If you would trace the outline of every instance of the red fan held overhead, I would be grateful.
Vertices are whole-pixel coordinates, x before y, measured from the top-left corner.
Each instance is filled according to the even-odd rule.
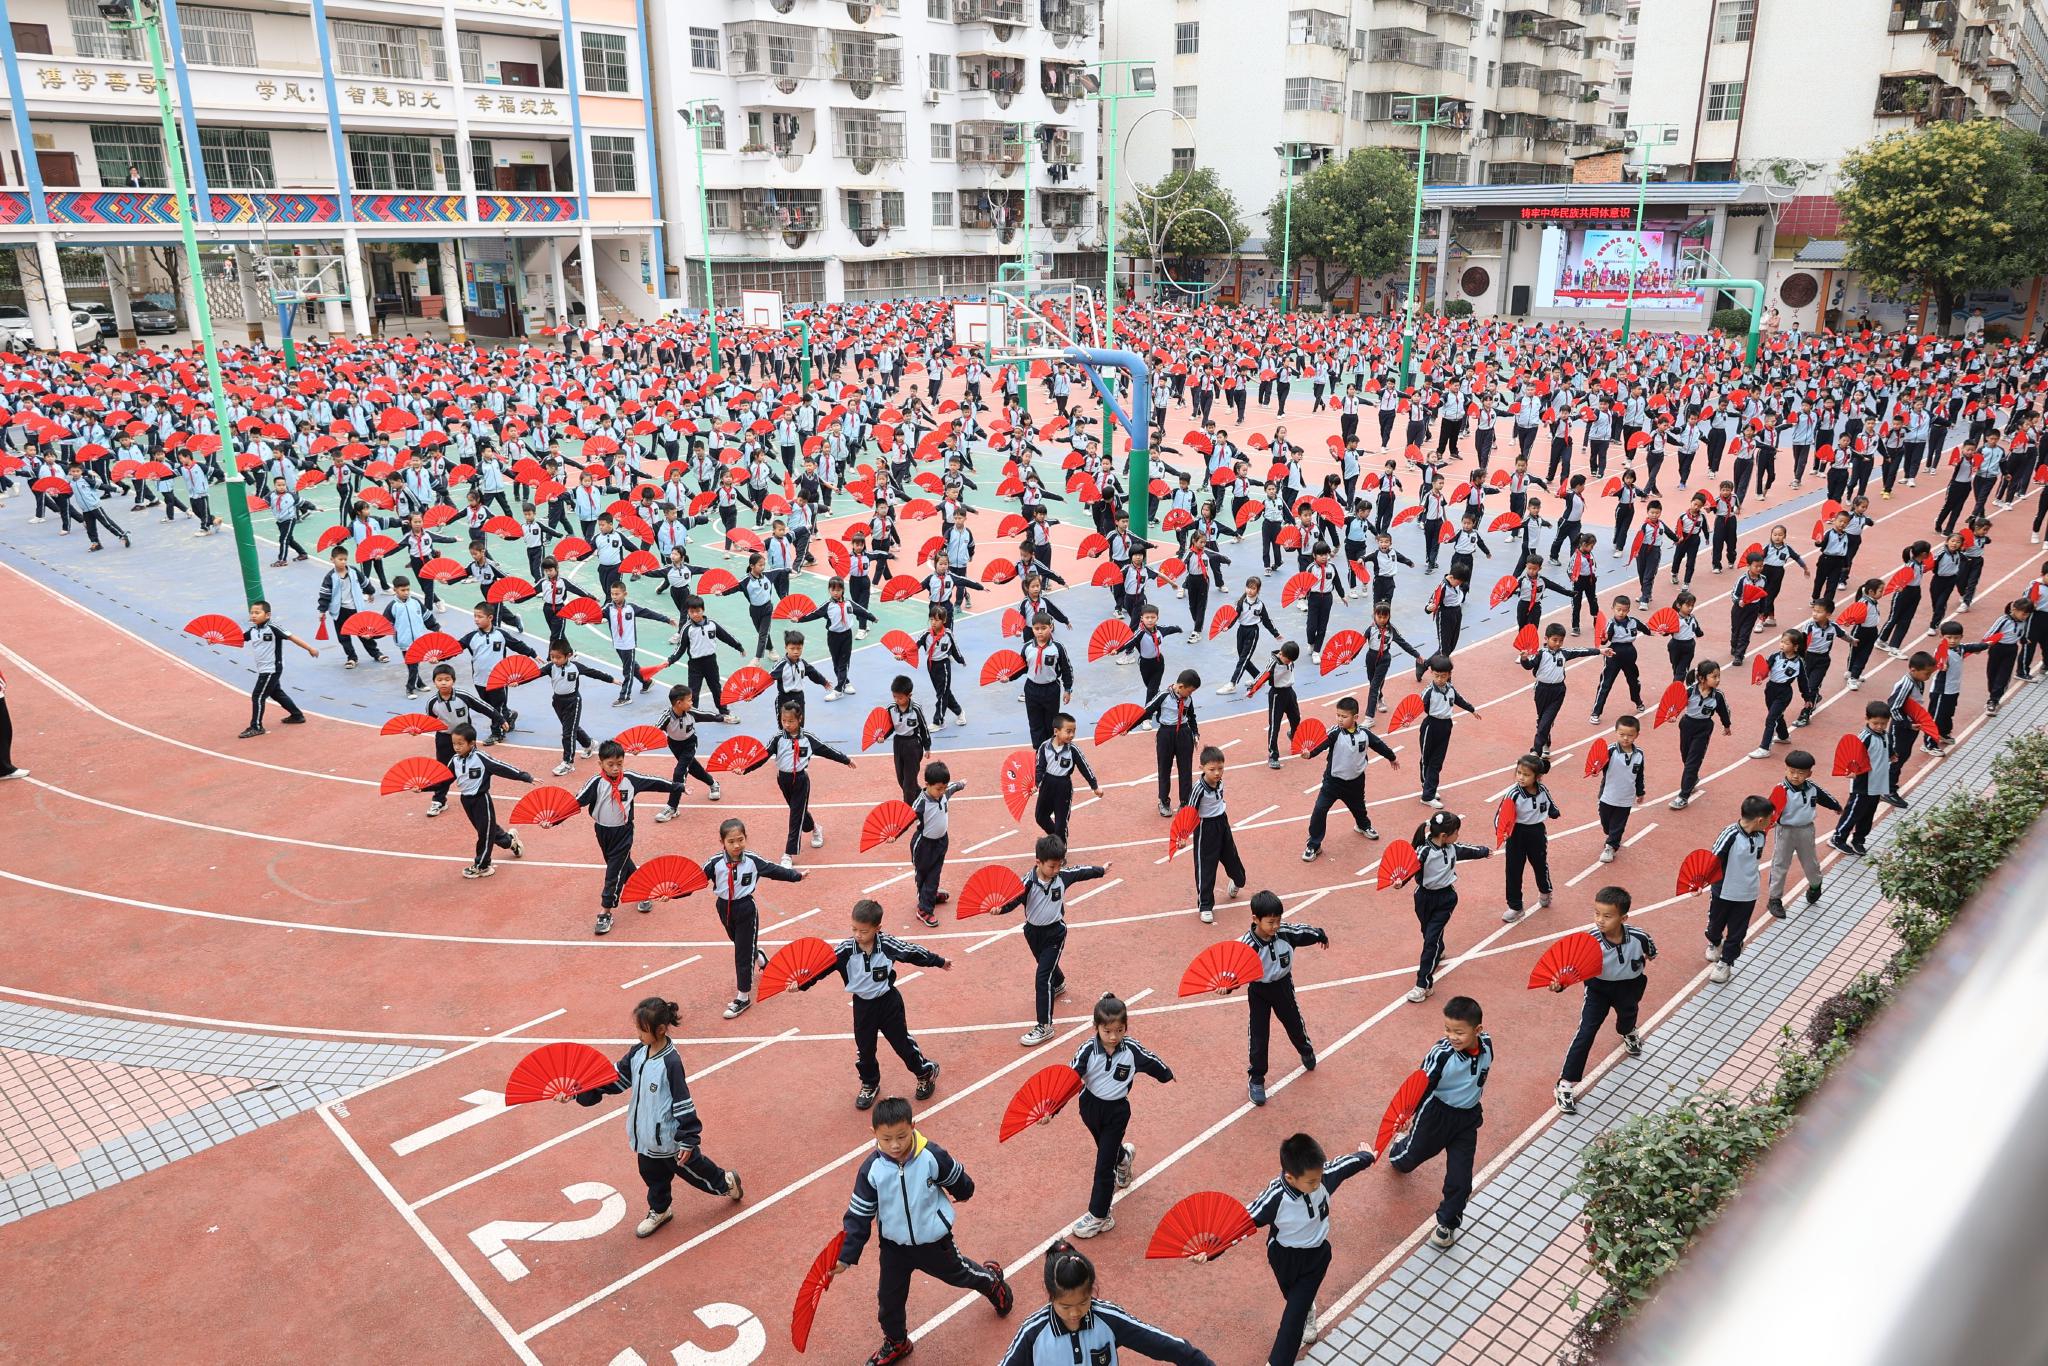
[[[1654,716],[1653,728],[1659,727],[1679,717],[1686,707],[1688,691],[1687,686],[1682,680],[1675,680],[1667,686],[1661,697]]]
[[[207,644],[240,647],[245,643],[244,629],[232,619],[220,614],[205,614],[195,618],[186,624],[184,631]]]
[[[765,760],[767,756],[766,748],[760,741],[747,736],[735,736],[720,743],[705,760],[706,769],[712,773],[727,772],[744,773]]]
[[[1035,753],[1031,750],[1025,749],[1012,752],[1003,762],[1000,773],[1000,784],[1004,802],[1014,820],[1021,822],[1027,805],[1035,789],[1036,775]]]
[[[1169,1209],[1156,1228],[1145,1252],[1146,1259],[1183,1259],[1201,1256],[1212,1261],[1256,1230],[1244,1205],[1228,1194],[1215,1191],[1201,1191],[1188,1196]]]
[[[842,1252],[845,1235],[843,1229],[833,1236],[817,1255],[801,1282],[792,1312],[791,1327],[791,1342],[796,1351],[802,1353],[806,1350],[810,1331],[816,1311],[832,1281],[830,1271],[837,1263]]]
[[[886,709],[882,707],[872,709],[863,724],[860,748],[864,751],[893,734],[893,724]]]
[[[1411,693],[1399,701],[1395,706],[1390,718],[1389,732],[1397,731],[1421,718],[1424,710],[1424,704],[1420,694]]]
[[[1133,637],[1132,629],[1122,621],[1108,620],[1099,624],[1091,634],[1086,655],[1090,662],[1096,662],[1130,642]]]
[[[772,678],[765,669],[749,665],[735,670],[724,682],[720,697],[721,703],[728,708],[736,704],[754,699],[764,693],[772,684]]]
[[[453,775],[448,767],[432,759],[417,756],[401,760],[386,771],[380,785],[380,795],[392,795],[404,792],[415,792],[453,781]]]
[[[1032,1075],[1021,1085],[1007,1105],[999,1127],[999,1142],[1005,1142],[1031,1126],[1042,1123],[1055,1115],[1081,1091],[1084,1081],[1073,1068],[1062,1064],[1049,1066]]]
[[[1014,650],[1003,649],[994,651],[984,663],[980,673],[980,686],[987,687],[1001,683],[1006,683],[1022,675],[1025,670],[1025,662],[1021,654]]]
[[[548,1101],[617,1083],[619,1079],[616,1066],[596,1049],[586,1044],[562,1041],[547,1044],[530,1052],[515,1065],[504,1087],[505,1102],[509,1105]]]
[[[1592,777],[1601,772],[1607,763],[1610,753],[1610,748],[1605,738],[1596,738],[1588,750],[1585,765],[1585,776]]]
[[[882,844],[892,842],[901,836],[915,821],[914,811],[900,800],[891,799],[880,804],[870,811],[864,820],[858,846],[860,852],[868,852]]]
[[[422,713],[409,713],[395,716],[382,725],[379,734],[385,736],[404,736],[411,737],[424,734],[444,732],[450,728],[441,719]]]
[[[758,987],[758,1000],[765,1001],[791,988],[800,989],[834,970],[837,960],[834,950],[823,938],[803,937],[786,944],[771,957],[761,972]]]
[[[1703,890],[1721,879],[1723,871],[1720,861],[1709,849],[1696,849],[1685,856],[1680,865],[1676,885],[1677,894],[1684,895]]]
[[[1134,703],[1124,703],[1109,708],[1099,720],[1094,733],[1094,742],[1098,747],[1126,733],[1136,725],[1143,715],[1144,708]]]
[[[1402,887],[1420,871],[1419,855],[1413,844],[1406,841],[1396,841],[1389,845],[1379,860],[1377,882],[1378,890]]]
[[[514,825],[531,825],[545,829],[558,825],[577,815],[582,809],[568,789],[544,784],[521,796],[508,817],[508,823]]]
[[[1429,1083],[1426,1074],[1419,1069],[1410,1074],[1402,1083],[1390,1101],[1383,1115],[1374,1146],[1377,1153],[1384,1155],[1397,1136],[1408,1129],[1427,1091]]]
[[[1541,957],[1532,970],[1527,985],[1531,990],[1565,987],[1597,978],[1603,969],[1603,952],[1592,933],[1576,933],[1554,942]]]
[[[708,880],[700,866],[679,855],[662,855],[642,864],[627,880],[621,892],[623,901],[658,901],[682,898],[706,887]]]
[[[1240,940],[1227,940],[1202,950],[1191,962],[1181,978],[1178,995],[1183,998],[1214,992],[1228,993],[1262,979],[1263,967],[1256,951]]]
[[[1176,811],[1169,826],[1167,856],[1169,860],[1191,839],[1199,826],[1200,819],[1194,807],[1188,806]]]
[[[991,865],[978,870],[967,879],[956,904],[956,919],[964,919],[989,913],[1022,891],[1022,883],[1017,874],[1005,867]]]
[[[1867,751],[1858,735],[1845,735],[1837,742],[1832,771],[1835,777],[1852,777],[1866,774],[1871,770]]]

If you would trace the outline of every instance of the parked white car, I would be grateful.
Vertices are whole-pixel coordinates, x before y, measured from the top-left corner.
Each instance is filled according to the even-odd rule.
[[[0,331],[4,331],[8,344],[17,347],[34,346],[33,333],[27,313],[17,308],[0,308]],[[71,318],[75,344],[81,348],[99,340],[102,334],[100,323],[89,313],[83,310],[72,310]]]

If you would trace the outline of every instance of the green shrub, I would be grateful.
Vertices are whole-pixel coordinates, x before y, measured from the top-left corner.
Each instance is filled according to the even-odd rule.
[[[1749,309],[1736,307],[1716,310],[1712,316],[1712,326],[1715,331],[1731,334],[1747,335],[1751,323],[1751,313]]]
[[[1447,301],[1443,311],[1445,317],[1468,317],[1473,314],[1474,308],[1470,300],[1461,298]]]

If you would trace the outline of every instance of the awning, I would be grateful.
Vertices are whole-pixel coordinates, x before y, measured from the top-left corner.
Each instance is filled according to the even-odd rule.
[[[1812,240],[1796,252],[1795,263],[1833,267],[1845,265],[1849,246],[1843,240]]]

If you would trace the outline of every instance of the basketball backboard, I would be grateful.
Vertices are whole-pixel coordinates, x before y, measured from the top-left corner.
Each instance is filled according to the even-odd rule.
[[[741,296],[741,315],[743,327],[772,330],[779,329],[784,325],[782,296],[779,291],[743,290]]]

